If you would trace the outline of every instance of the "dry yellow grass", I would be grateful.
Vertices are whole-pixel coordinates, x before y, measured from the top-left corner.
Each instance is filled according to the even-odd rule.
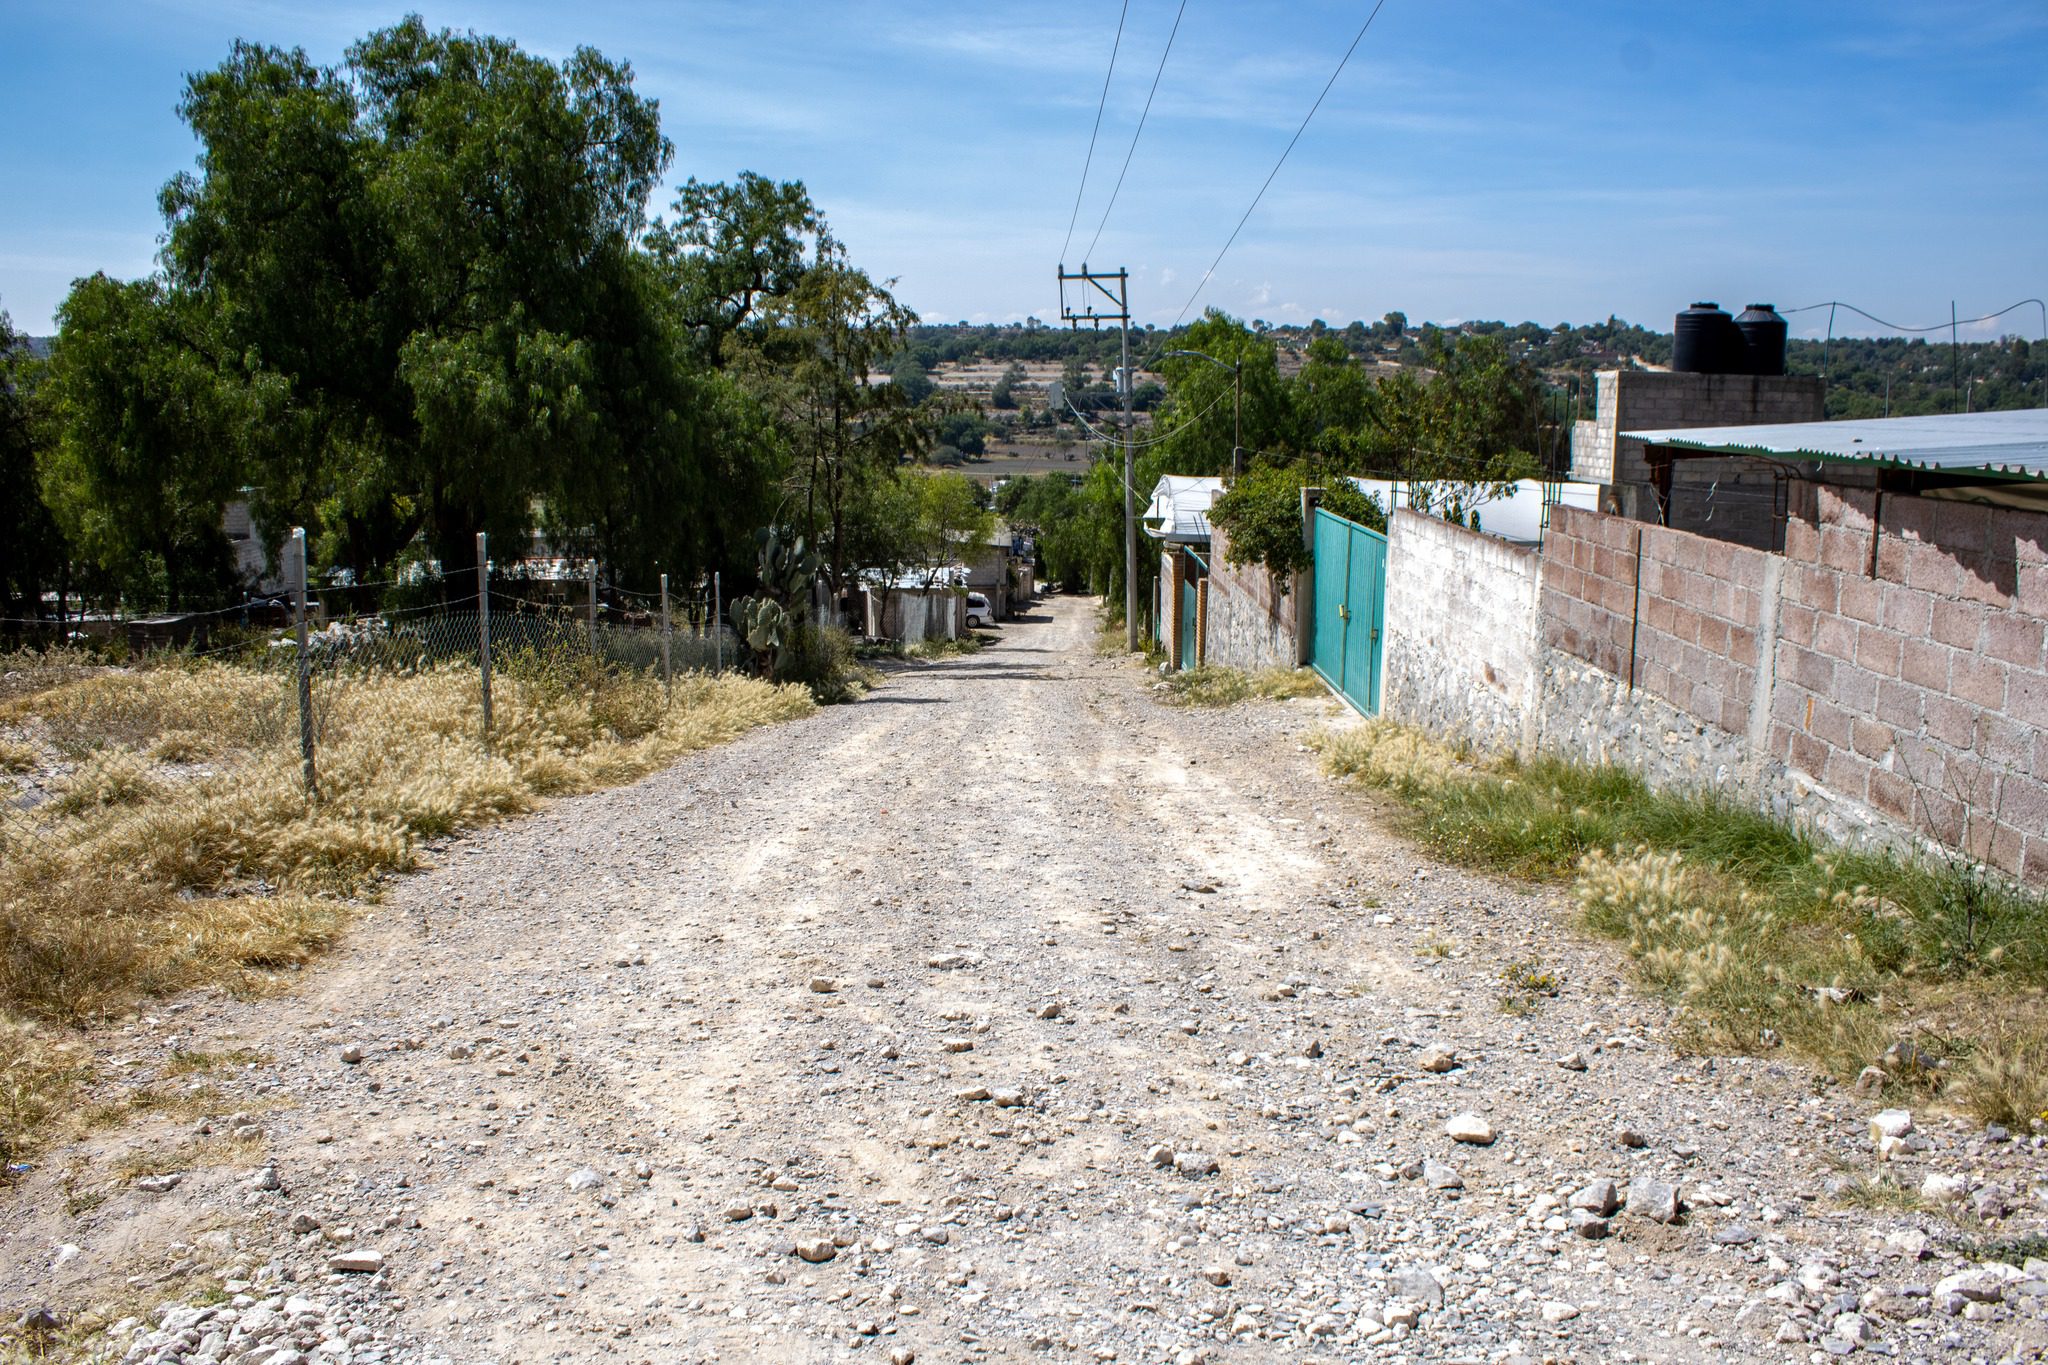
[[[203,663],[135,671],[102,671],[15,693],[0,704],[0,728],[34,727],[76,763],[34,814],[34,831],[0,821],[0,1154],[15,1150],[43,1117],[48,1094],[77,1068],[49,1051],[58,1026],[92,1022],[144,995],[211,983],[247,990],[332,943],[346,919],[344,898],[414,865],[417,842],[532,809],[541,799],[634,781],[687,753],[814,709],[808,692],[745,678],[687,676],[670,691],[650,676],[542,664],[501,675],[494,689],[494,734],[488,751],[481,740],[481,697],[473,668],[323,680],[317,686],[319,800],[308,800],[301,779],[291,680],[226,664]]]

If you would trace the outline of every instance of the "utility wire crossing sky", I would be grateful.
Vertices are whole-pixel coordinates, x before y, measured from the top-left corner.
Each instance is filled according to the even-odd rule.
[[[499,34],[556,60],[583,44],[632,64],[677,150],[656,214],[685,178],[729,179],[744,170],[805,182],[854,256],[932,322],[1057,316],[1056,263],[1093,219],[1092,268],[1130,268],[1133,313],[1159,326],[1208,306],[1273,324],[1379,318],[1590,321],[1613,314],[1662,329],[1692,299],[1795,304],[1838,298],[1912,326],[1937,326],[2048,292],[2048,7],[1888,0],[1643,5],[1626,0],[1510,5],[1388,0],[1359,41],[1375,0],[1087,0],[1046,8],[913,0],[801,3],[461,0],[419,7],[427,24]],[[100,270],[129,279],[154,268],[162,182],[193,165],[196,143],[174,113],[186,75],[218,66],[239,37],[338,62],[350,41],[402,18],[403,7],[287,5],[280,0],[14,0],[1,49],[0,303],[23,330],[46,334],[72,279]],[[2017,312],[1965,335],[2038,332]],[[1794,316],[1794,335],[1822,335],[1826,310]],[[1837,310],[1837,332],[1886,330]]]

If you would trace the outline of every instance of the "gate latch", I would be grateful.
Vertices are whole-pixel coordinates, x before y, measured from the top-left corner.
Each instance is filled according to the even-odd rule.
[[[1337,610],[1338,614],[1341,620],[1349,621],[1350,614],[1346,605],[1339,603]]]

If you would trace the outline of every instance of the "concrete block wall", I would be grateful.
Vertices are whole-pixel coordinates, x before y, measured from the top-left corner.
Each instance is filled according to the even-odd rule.
[[[1596,513],[1558,508],[1545,544],[1539,632],[1547,651],[1536,745],[1626,763],[1653,778],[1738,788],[1778,814],[1840,839],[1955,848],[2031,883],[2048,884],[2048,516],[1867,490],[1794,483],[1783,556]]]
[[[1283,592],[1277,579],[1261,565],[1234,566],[1228,562],[1228,536],[1221,528],[1212,528],[1207,586],[1206,627],[1204,634],[1205,662],[1243,669],[1292,668],[1305,661],[1302,621],[1310,590],[1308,575],[1294,575]]]
[[[1533,739],[1531,724],[1537,714],[1540,645],[1537,608],[1542,562],[1536,551],[1402,508],[1390,519],[1383,664],[1382,714],[1482,750],[1523,751]]]
[[[1643,444],[1620,435],[1630,429],[1673,429],[1731,425],[1817,421],[1825,416],[1823,384],[1813,377],[1714,375],[1632,370],[1601,372],[1596,379],[1596,417],[1575,425],[1572,442],[1573,478],[1614,486],[1614,500],[1623,514],[1635,520],[1660,521],[1721,540],[1763,549],[1777,549],[1776,491],[1770,471],[1754,461],[1738,459],[1687,460],[1676,464],[1670,514],[1661,517]]]
[[[1637,685],[1697,718],[1739,735],[1747,733],[1751,710],[1757,700],[1759,650],[1767,612],[1764,597],[1769,571],[1767,554],[1667,528],[1645,527],[1641,533],[1637,613],[1635,677]]]
[[[1638,558],[1644,526],[1626,519],[1561,505],[1552,509],[1550,525],[1545,534],[1540,595],[1540,640],[1545,647],[1559,650],[1632,682]]]
[[[1800,484],[1786,539],[1787,574],[1778,645],[1778,681],[1765,732],[1769,757],[1892,820],[2028,881],[2048,882],[2048,515],[1866,490]]]
[[[1157,583],[1158,638],[1167,658],[1169,669],[1177,670],[1180,657],[1181,633],[1179,604],[1182,579],[1182,562],[1178,552],[1162,552]]]

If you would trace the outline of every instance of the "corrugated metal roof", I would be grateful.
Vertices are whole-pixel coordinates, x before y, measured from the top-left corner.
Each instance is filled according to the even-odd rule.
[[[1763,425],[1628,431],[1623,436],[1659,446],[1798,459],[1906,466],[1926,470],[2003,477],[2048,479],[2048,408],[2011,411]]]
[[[1223,491],[1223,480],[1218,477],[1169,476],[1163,476],[1155,486],[1149,506],[1141,518],[1149,535],[1165,541],[1186,543],[1207,542],[1212,536],[1207,514],[1216,497]]]

